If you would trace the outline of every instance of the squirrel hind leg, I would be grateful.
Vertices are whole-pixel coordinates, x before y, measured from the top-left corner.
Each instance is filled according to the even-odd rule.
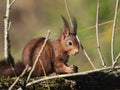
[[[18,77],[21,73],[22,73],[25,68],[25,64],[24,66],[23,62],[19,62],[15,64],[15,70]]]

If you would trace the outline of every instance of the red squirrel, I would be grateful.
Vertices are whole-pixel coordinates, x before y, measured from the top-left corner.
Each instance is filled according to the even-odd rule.
[[[69,67],[67,64],[68,60],[70,55],[75,55],[79,53],[79,41],[77,37],[77,23],[75,19],[73,17],[73,28],[71,32],[69,26],[69,25],[66,19],[62,16],[63,21],[64,23],[64,27],[60,35],[57,39],[54,40],[48,39],[45,46],[44,50],[42,52],[40,57],[38,61],[35,69],[33,73],[32,72],[32,76],[42,76],[44,75],[43,68],[41,66],[41,62],[42,62],[44,69],[47,75],[49,75],[53,73],[57,74],[68,73],[75,73],[79,70],[77,70],[77,66],[73,65]],[[45,39],[44,37],[39,37],[41,38],[36,38],[32,40],[27,43],[23,50],[22,58],[22,62],[15,64],[15,69],[18,76],[24,69],[26,65],[33,66],[35,60],[43,44]],[[10,67],[7,63],[3,62],[0,62],[1,67],[0,69],[0,76],[14,76],[14,74]],[[5,70],[3,71],[5,72],[1,72],[1,71]]]

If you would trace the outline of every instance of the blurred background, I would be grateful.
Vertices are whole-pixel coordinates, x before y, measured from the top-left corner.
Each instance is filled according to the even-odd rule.
[[[62,23],[61,15],[65,16],[68,19],[65,7],[64,0],[16,0],[15,4],[12,6],[10,16],[10,20],[12,23],[10,30],[11,49],[13,57],[15,58],[15,62],[21,60],[22,52],[23,49],[26,43],[30,40],[36,37],[45,36],[46,36],[48,28],[49,30],[50,28],[51,32],[50,39],[54,39],[58,36],[60,31],[63,26],[63,21]],[[75,17],[77,21],[78,25],[78,36],[80,40],[96,67],[97,68],[103,67],[102,66],[97,50],[96,37],[95,32],[96,12],[97,0],[68,0],[68,4],[70,11],[71,15]],[[108,66],[112,65],[111,64],[111,48],[110,50],[111,42],[112,28],[115,9],[115,6],[116,0],[101,0],[99,18],[99,24],[100,22],[99,31],[99,38],[103,57]],[[79,66],[79,72],[93,69],[84,54],[80,48],[80,52],[78,55],[70,57],[69,64],[73,64]],[[4,20],[5,10],[6,0],[0,0],[0,59],[4,58]],[[120,10],[119,8],[117,26],[115,32],[114,54],[115,56],[116,57],[120,51]]]

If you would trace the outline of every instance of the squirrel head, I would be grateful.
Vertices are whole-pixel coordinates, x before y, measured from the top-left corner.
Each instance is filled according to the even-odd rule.
[[[62,15],[62,17],[64,23],[64,27],[62,32],[60,36],[61,45],[64,51],[69,55],[75,55],[79,53],[79,40],[77,36],[77,23],[74,17],[73,20],[73,28],[71,32],[67,21]]]

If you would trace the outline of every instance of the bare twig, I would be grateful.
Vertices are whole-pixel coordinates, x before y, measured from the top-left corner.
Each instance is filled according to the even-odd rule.
[[[106,67],[106,65],[103,58],[101,51],[99,39],[98,32],[98,22],[99,14],[100,4],[100,0],[98,0],[97,4],[97,8],[96,19],[96,36],[97,44],[97,48],[100,58],[101,61],[103,66]]]
[[[41,60],[39,60],[40,63],[43,70],[43,72],[46,79],[47,77],[47,75],[44,68],[43,64]],[[49,85],[48,80],[46,80],[46,83],[48,87],[48,90],[50,90],[50,86]]]
[[[27,70],[28,70],[29,66],[27,65],[25,69],[23,71],[19,77],[17,77],[17,78],[14,82],[9,88],[8,90],[12,90],[12,89],[19,80],[22,76],[23,77]]]
[[[114,35],[116,27],[117,18],[118,8],[119,4],[119,0],[116,0],[116,3],[115,12],[113,25],[112,33],[111,46],[111,52],[112,64],[114,64]]]
[[[117,63],[119,58],[120,58],[120,51],[119,53],[115,59],[115,60],[112,66],[114,68]]]
[[[114,20],[109,20],[98,24],[98,26],[103,26],[104,25],[113,23]],[[92,26],[88,26],[88,27],[83,29],[77,32],[79,32],[86,31],[90,29],[91,29],[95,30],[93,28],[97,27],[95,26],[97,25],[90,25]],[[119,18],[118,21],[120,21]]]
[[[35,68],[40,56],[41,56],[41,54],[45,46],[47,41],[50,34],[50,30],[48,30],[48,33],[44,42],[36,58],[31,70],[26,81],[27,82],[28,82]]]
[[[67,0],[64,0],[65,5],[67,14],[70,22],[71,28],[73,28],[73,25],[70,13]]]
[[[107,24],[113,23],[113,20],[108,20],[110,21],[103,22],[98,24],[98,26],[101,26]],[[95,28],[97,26],[95,25],[91,25],[93,26],[88,26],[87,28],[80,30],[83,31]]]
[[[80,44],[80,45],[82,49],[82,50],[90,63],[93,68],[93,69],[97,69],[96,68],[94,64],[89,56],[84,48],[82,44]]]
[[[16,0],[12,0],[10,4],[10,7],[14,4]]]

